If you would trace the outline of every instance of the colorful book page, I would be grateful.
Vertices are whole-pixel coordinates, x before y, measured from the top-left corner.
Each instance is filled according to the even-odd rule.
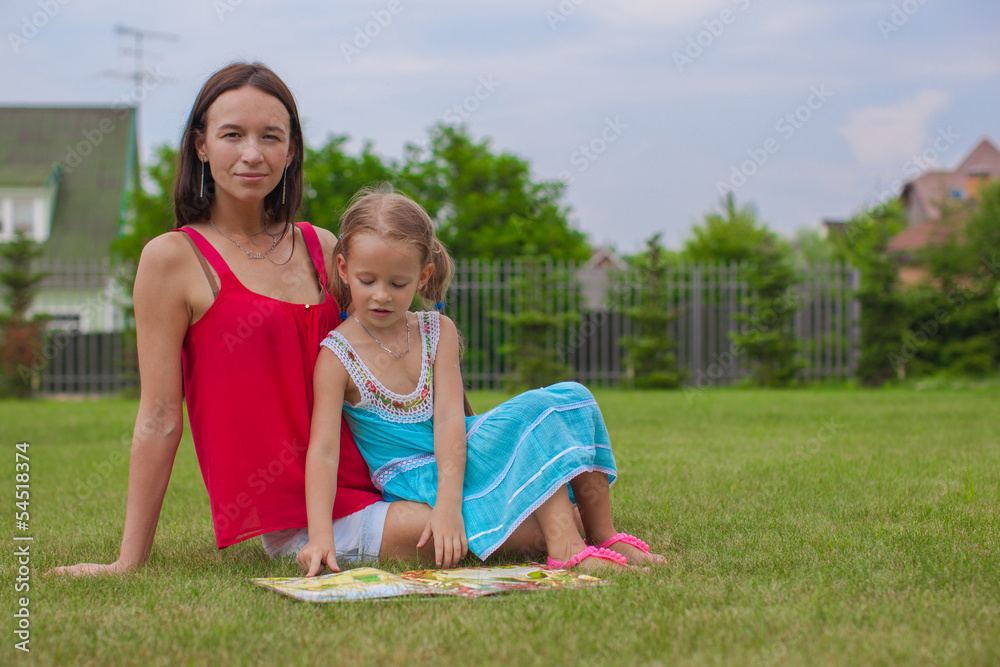
[[[309,578],[253,578],[251,582],[268,589],[301,600],[313,602],[329,602],[387,598],[411,595],[439,595],[471,598],[518,591],[566,589],[597,586],[607,582],[591,576],[564,570],[551,570],[535,562],[513,565],[440,570],[436,569],[392,573],[369,567],[361,567]]]

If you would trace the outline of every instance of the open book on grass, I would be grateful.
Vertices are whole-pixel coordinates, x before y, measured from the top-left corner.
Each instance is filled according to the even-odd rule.
[[[251,578],[255,584],[301,600],[316,602],[326,602],[383,598],[412,595],[445,595],[475,598],[487,595],[524,590],[548,590],[597,586],[606,582],[594,577],[563,570],[550,570],[539,564],[529,563],[514,565],[453,569],[409,571],[400,573],[392,573],[369,567],[362,567],[309,578]]]

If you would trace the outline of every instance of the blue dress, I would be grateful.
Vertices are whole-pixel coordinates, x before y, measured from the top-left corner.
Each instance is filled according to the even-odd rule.
[[[565,382],[525,392],[480,415],[466,417],[467,456],[462,509],[470,550],[483,560],[495,551],[532,512],[578,474],[592,470],[608,474],[610,484],[616,479],[616,467],[604,421],[593,395],[579,383]],[[388,501],[402,499],[435,504],[438,478],[433,448],[433,369],[439,335],[439,312],[417,312],[422,360],[420,380],[412,393],[403,396],[384,388],[346,339],[334,330],[321,343],[339,357],[362,395],[356,406],[345,401],[344,413],[359,449],[372,472],[373,483]]]

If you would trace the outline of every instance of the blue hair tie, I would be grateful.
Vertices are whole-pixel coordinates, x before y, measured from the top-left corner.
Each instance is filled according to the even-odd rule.
[[[439,302],[434,305],[435,309],[439,311],[443,311],[445,305],[443,301]]]
[[[346,312],[341,312],[340,315],[341,322],[347,319],[348,317],[348,313]]]

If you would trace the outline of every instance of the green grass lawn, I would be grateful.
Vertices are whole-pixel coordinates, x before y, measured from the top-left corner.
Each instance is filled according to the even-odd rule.
[[[314,664],[344,660],[354,664],[705,664],[738,665],[999,664],[1000,655],[1000,393],[994,388],[947,391],[814,389],[798,391],[716,390],[686,398],[681,392],[597,392],[614,444],[621,479],[611,492],[619,528],[639,535],[671,559],[668,567],[611,576],[612,584],[596,589],[499,596],[477,600],[415,598],[321,605],[297,602],[251,585],[247,577],[297,575],[295,564],[268,562],[257,539],[218,552],[214,547],[206,495],[188,435],[180,447],[149,567],[125,577],[79,580],[43,576],[54,565],[115,559],[124,516],[128,443],[137,405],[134,401],[58,402],[0,402],[0,422],[8,464],[3,493],[13,496],[15,442],[30,441],[32,567],[30,593],[14,593],[15,560],[3,557],[5,656],[13,656],[16,598],[30,595],[32,660],[48,664]],[[504,397],[480,392],[470,398],[481,411]],[[11,516],[6,554],[16,546]]]

